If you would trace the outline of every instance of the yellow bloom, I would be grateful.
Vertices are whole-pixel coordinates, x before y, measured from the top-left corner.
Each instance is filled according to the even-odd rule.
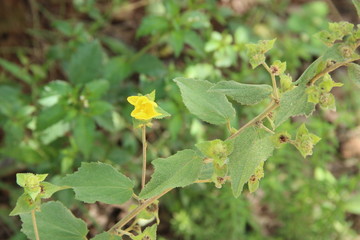
[[[135,109],[131,112],[131,116],[135,118],[135,119],[144,120],[149,120],[157,116],[161,115],[161,113],[159,113],[154,109],[158,106],[157,105],[156,103],[145,96],[131,96],[127,98],[127,101],[131,104],[135,106]]]

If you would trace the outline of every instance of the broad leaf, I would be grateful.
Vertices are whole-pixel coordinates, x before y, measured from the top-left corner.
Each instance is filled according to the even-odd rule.
[[[92,240],[119,240],[123,239],[119,236],[111,234],[107,232],[103,232],[103,233],[97,235],[93,238],[90,239]]]
[[[187,78],[177,78],[173,80],[176,82],[180,89],[183,101],[190,112],[198,117],[204,121],[214,124],[224,124],[235,117],[235,110],[231,104],[227,99],[224,94],[215,92],[209,92],[208,90],[215,85],[205,80],[198,80]]]
[[[79,115],[81,116],[76,117],[74,121],[74,138],[77,145],[80,150],[84,155],[87,159],[94,147],[93,144],[95,136],[95,125],[94,120],[87,116]]]
[[[263,84],[262,85],[250,84],[244,84],[233,81],[221,81],[214,86],[209,89],[208,92],[215,92],[224,94],[229,97],[233,99],[237,102],[241,104],[248,105],[256,104],[269,97],[272,91],[272,86]]]
[[[359,64],[351,63],[348,66],[348,75],[351,80],[356,84],[359,86],[360,86],[360,66]]]
[[[140,57],[133,63],[133,67],[136,72],[156,77],[158,77],[162,76],[166,73],[166,69],[162,61],[158,58],[152,55],[146,54],[145,54]]]
[[[235,140],[233,153],[229,157],[229,161],[230,174],[232,186],[233,193],[236,198],[241,194],[244,185],[254,173],[259,164],[264,161],[272,155],[274,148],[274,144],[271,140],[269,134],[261,132],[262,130],[251,127],[242,132]]]
[[[27,193],[23,193],[17,200],[15,208],[10,212],[9,216],[13,216],[25,213],[29,213],[30,212],[38,206],[40,205],[40,202],[38,200],[34,201],[31,198]]]
[[[102,163],[86,163],[84,162],[77,172],[68,175],[62,179],[61,184],[69,186],[73,188],[76,194],[76,199],[89,203],[93,203],[97,201],[103,202],[109,204],[120,204],[130,199],[133,193],[133,185],[132,181],[110,165]]]
[[[66,69],[70,81],[76,84],[81,83],[86,83],[99,78],[102,74],[103,68],[103,56],[104,54],[99,42],[98,41],[94,41],[85,44],[79,47],[72,56],[69,64]]]
[[[118,84],[128,77],[133,73],[133,68],[131,64],[126,58],[122,57],[114,57],[109,60],[104,69],[104,76],[110,83],[114,84]]]
[[[308,96],[305,91],[305,86],[299,86],[287,92],[286,92],[281,96],[280,103],[280,107],[279,107],[277,112],[276,113],[275,125],[278,126],[292,116],[304,115],[308,117],[310,115],[311,115],[315,108],[315,104],[310,102],[308,102]]]
[[[150,198],[161,193],[169,188],[182,187],[186,186],[194,182],[198,177],[203,163],[202,158],[197,155],[195,151],[187,149],[187,150],[180,151],[173,155],[167,158],[160,158],[152,161],[153,166],[154,164],[155,171],[150,181],[140,193],[140,197],[144,199]]]
[[[41,212],[36,212],[36,218],[39,234],[40,239],[63,240],[85,240],[88,232],[87,226],[85,222],[80,219],[75,217],[62,203],[58,202],[47,202],[41,206]],[[22,227],[22,231],[26,234],[29,239],[35,240],[35,236],[31,216],[30,214],[22,214],[21,219],[23,223]]]
[[[109,82],[106,80],[98,80],[87,83],[85,86],[86,96],[86,97],[90,99],[97,99],[101,97],[108,91],[109,87]]]

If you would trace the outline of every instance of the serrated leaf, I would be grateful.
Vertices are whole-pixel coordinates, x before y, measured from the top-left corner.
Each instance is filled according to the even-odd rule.
[[[297,87],[284,93],[281,97],[280,102],[280,106],[277,111],[276,114],[275,125],[278,126],[289,118],[293,116],[303,115],[307,116],[311,115],[315,108],[315,104],[310,102],[308,102],[308,96],[305,91],[305,86],[299,86]]]
[[[86,43],[80,46],[71,57],[69,65],[66,68],[69,79],[72,83],[79,84],[86,83],[101,77],[103,70],[103,56],[104,54],[100,44],[97,40],[92,42]]]
[[[253,127],[250,127],[243,131],[240,135],[236,137],[234,144],[234,150],[229,157],[229,166],[232,188],[234,196],[237,197],[241,194],[244,185],[254,173],[256,169],[260,163],[265,161],[272,155],[274,148],[274,144],[271,140],[271,138],[268,133],[260,132],[258,131],[264,131]]]
[[[207,92],[215,92],[224,94],[237,102],[241,104],[248,105],[252,105],[260,102],[265,99],[269,97],[272,91],[272,86],[264,84],[259,85],[255,84],[244,84],[233,81],[221,81],[210,88]]]
[[[103,232],[103,233],[97,235],[93,238],[90,239],[92,240],[119,240],[123,239],[119,236],[111,234],[107,232]]]
[[[76,199],[89,203],[93,203],[97,201],[103,202],[109,204],[120,204],[130,199],[133,193],[133,182],[128,178],[110,165],[102,163],[87,163],[83,162],[77,172],[68,175],[61,180],[61,184],[69,186],[73,188],[76,195]]]
[[[84,155],[87,159],[89,157],[93,149],[94,140],[95,136],[95,124],[94,120],[87,116],[79,115],[81,116],[77,116],[74,120],[74,127],[73,132],[75,141],[77,145],[80,150]]]
[[[41,206],[41,212],[36,212],[36,218],[39,235],[40,239],[63,240],[85,240],[88,232],[87,226],[85,222],[80,219],[75,217],[62,203],[58,202],[47,202]],[[31,216],[30,214],[22,214],[21,219],[23,223],[22,228],[22,232],[26,234],[29,239],[35,240],[35,236]]]
[[[198,80],[187,78],[177,78],[173,80],[176,82],[180,89],[184,104],[188,108],[190,112],[198,117],[202,120],[214,124],[224,124],[235,117],[235,110],[231,104],[227,99],[224,94],[213,92],[207,91],[215,85],[205,80]]]
[[[359,64],[351,63],[349,64],[348,65],[348,75],[351,80],[356,84],[359,86],[360,86],[360,66]]]
[[[150,181],[146,184],[145,188],[141,192],[139,197],[145,199],[150,198],[157,195],[170,188],[183,187],[193,183],[198,177],[203,163],[202,158],[197,155],[195,151],[187,149],[187,150],[180,151],[173,155],[167,158],[159,158],[151,162],[154,166],[155,170]]]

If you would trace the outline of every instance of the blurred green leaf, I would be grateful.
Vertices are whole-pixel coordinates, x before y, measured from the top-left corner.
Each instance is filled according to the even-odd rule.
[[[111,234],[107,232],[103,232],[103,233],[97,235],[93,238],[90,239],[92,240],[119,240],[123,239],[119,236]]]
[[[345,211],[355,214],[360,214],[360,194],[356,194],[358,195],[355,195],[345,201],[345,206],[344,204]]]
[[[21,67],[15,64],[4,59],[0,58],[0,66],[12,74],[12,75],[28,84],[32,84],[33,79],[31,75],[25,70]]]
[[[37,202],[33,201],[29,195],[25,193],[23,193],[17,200],[15,208],[11,211],[10,216],[14,216],[19,215],[25,213],[29,213],[38,206],[40,205],[40,202],[38,200]]]
[[[76,194],[76,199],[89,203],[93,203],[97,201],[109,204],[120,204],[125,202],[130,199],[133,193],[133,189],[134,185],[132,181],[109,164],[99,163],[89,163],[83,162],[80,168],[75,173],[66,175],[60,182],[64,185],[72,187]]]
[[[104,78],[106,78],[112,84],[118,84],[128,77],[134,72],[133,67],[129,61],[129,60],[123,57],[114,57],[109,60],[105,66],[104,73]]]
[[[72,55],[68,66],[66,66],[66,71],[68,75],[70,81],[75,84],[83,84],[99,78],[102,76],[104,61],[103,62],[104,53],[99,42],[97,41],[91,41],[93,42],[86,43],[80,46]]]
[[[66,110],[63,104],[56,104],[52,106],[41,111],[39,115],[38,116],[36,124],[36,128],[39,132],[57,123],[62,120],[66,117]]]
[[[89,99],[98,99],[104,95],[108,90],[110,86],[109,87],[109,82],[106,80],[98,80],[87,83],[85,86],[85,90],[86,94]]]
[[[140,73],[152,76],[157,77],[163,76],[166,72],[166,69],[164,63],[158,58],[152,55],[146,54],[144,54],[133,63],[134,70],[139,73]]]
[[[360,86],[360,66],[359,64],[351,63],[349,64],[348,65],[347,71],[348,69],[348,75],[351,80],[356,84],[359,86]]]
[[[172,31],[169,37],[169,43],[172,48],[173,48],[175,56],[178,57],[180,54],[184,46],[184,32],[180,31]]]
[[[78,147],[87,159],[88,158],[94,148],[95,130],[95,125],[94,120],[87,116],[79,115],[81,116],[77,116],[74,120],[74,124],[73,131],[75,141]]]
[[[142,20],[140,27],[138,28],[136,36],[139,37],[151,34],[152,35],[156,34],[160,34],[166,31],[170,27],[168,19],[162,16],[157,16],[152,15],[148,16],[145,16]]]

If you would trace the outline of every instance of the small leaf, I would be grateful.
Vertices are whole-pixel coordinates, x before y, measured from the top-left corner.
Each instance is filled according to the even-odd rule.
[[[95,125],[94,120],[87,116],[79,115],[81,116],[77,116],[74,120],[74,125],[73,132],[75,141],[78,147],[87,159],[89,157],[94,147],[93,147],[95,135]]]
[[[204,80],[198,80],[187,78],[177,78],[173,80],[177,83],[178,87],[179,86],[184,103],[191,113],[197,116],[204,121],[217,125],[224,124],[235,117],[235,110],[230,103],[223,94],[214,92],[208,92],[209,89],[214,86],[213,84],[208,81]]]
[[[119,240],[123,239],[119,236],[111,234],[107,232],[103,232],[103,233],[97,235],[93,238],[90,239],[92,240]]]
[[[45,110],[42,110],[38,116],[36,123],[36,128],[39,132],[59,122],[66,117],[66,111],[65,106],[59,103],[52,106],[44,109]]]
[[[280,101],[280,106],[277,111],[276,114],[275,125],[278,126],[289,118],[293,116],[303,115],[307,116],[311,115],[315,108],[315,104],[313,103],[308,102],[308,97],[305,91],[305,86],[299,86],[287,92],[286,92],[281,96]]]
[[[87,226],[85,222],[80,219],[75,217],[62,203],[58,202],[46,202],[41,207],[41,212],[36,212],[36,218],[39,235],[40,239],[63,240],[85,240],[88,232]],[[34,228],[32,223],[31,214],[22,214],[21,219],[23,223],[21,231],[26,234],[29,239],[35,240]]]
[[[41,184],[40,182],[41,191],[39,195],[40,198],[50,198],[55,192],[69,188],[65,186],[59,186],[52,184],[48,182],[42,182]]]
[[[133,67],[129,61],[129,60],[123,57],[114,57],[109,60],[105,66],[104,71],[104,78],[108,80],[109,80],[110,83],[114,84],[118,84],[128,77],[134,72]]]
[[[76,84],[82,83],[86,83],[101,77],[103,70],[103,58],[104,54],[100,44],[97,40],[92,42],[86,43],[80,46],[74,53],[71,58],[68,66],[66,66],[66,70],[70,81]]]
[[[192,184],[198,177],[203,163],[202,159],[197,155],[195,151],[187,149],[187,150],[180,151],[173,155],[167,158],[159,158],[151,162],[154,166],[155,170],[150,181],[141,192],[139,196],[143,199],[150,198],[161,193],[169,188],[182,187]]]
[[[251,105],[256,104],[267,98],[269,98],[272,91],[272,87],[264,84],[260,85],[252,84],[244,84],[233,81],[221,81],[210,88],[207,92],[215,92],[224,94],[237,102],[241,104],[247,105]]]
[[[184,46],[184,32],[180,31],[174,31],[170,33],[169,39],[169,43],[171,47],[172,47],[174,51],[175,57],[178,57],[180,54]]]
[[[136,36],[139,37],[147,35],[152,35],[162,33],[166,31],[170,26],[169,23],[170,23],[165,17],[159,16],[150,15],[143,18],[141,23],[140,26],[137,31]]]
[[[345,211],[355,214],[360,214],[360,194],[356,194],[358,195],[355,195],[346,200],[344,206]]]
[[[154,224],[150,227],[147,227],[143,232],[136,236],[132,236],[131,239],[136,240],[156,240],[157,234],[156,235],[157,230],[157,226],[158,225]]]
[[[27,193],[23,193],[17,200],[15,208],[10,212],[9,216],[14,216],[25,213],[28,213],[40,206],[40,202],[39,199],[38,199],[34,201]]]
[[[87,83],[85,86],[85,93],[88,99],[98,99],[101,97],[108,91],[109,87],[109,82],[106,80],[98,80]]]
[[[295,87],[292,83],[292,77],[290,75],[286,74],[282,74],[278,77],[280,77],[280,89],[281,93],[283,93],[293,89]]]
[[[274,144],[271,139],[268,133],[264,133],[263,130],[258,129],[251,127],[243,131],[240,135],[235,138],[234,146],[234,150],[229,157],[229,166],[232,188],[234,196],[237,197],[241,194],[244,184],[248,181],[255,171],[258,166],[272,155],[274,148]]]
[[[76,199],[89,203],[93,203],[97,201],[103,202],[109,204],[120,204],[125,202],[130,199],[133,193],[133,185],[132,181],[110,165],[102,163],[87,163],[83,162],[81,166],[77,172],[68,175],[62,179],[61,184],[69,186],[73,188],[76,194]]]
[[[225,141],[225,142],[219,139],[214,139],[216,140],[201,142],[195,145],[205,156],[213,159],[221,166],[225,165],[225,161],[229,155],[230,155],[233,150],[233,142],[231,141]]]
[[[286,69],[286,62],[282,62],[278,60],[276,60],[270,67],[270,69],[272,73],[273,74],[277,76],[281,75],[282,73],[283,75]]]
[[[348,66],[348,75],[351,80],[356,84],[359,86],[360,86],[360,66],[359,64],[351,63]]]
[[[315,144],[317,144],[321,139],[321,138],[309,132],[304,123],[298,129],[297,131],[296,138],[293,144],[300,152],[304,158],[309,155],[312,155],[313,151],[312,150]]]

